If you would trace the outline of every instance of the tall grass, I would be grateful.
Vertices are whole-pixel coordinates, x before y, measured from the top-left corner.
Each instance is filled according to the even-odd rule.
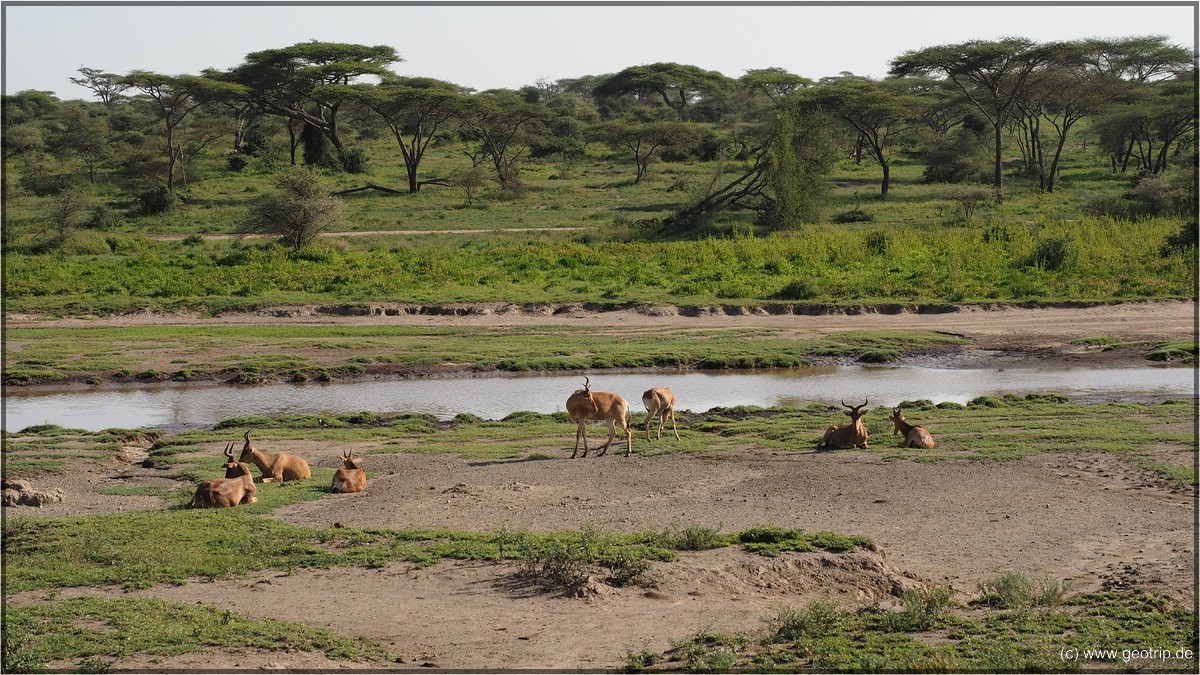
[[[1072,222],[995,225],[990,228],[898,226],[887,231],[887,253],[871,252],[871,232],[818,225],[798,233],[699,241],[582,243],[573,241],[513,242],[478,240],[453,249],[423,244],[360,249],[323,246],[296,254],[274,244],[219,241],[190,244],[139,239],[125,251],[104,255],[45,256],[11,252],[6,256],[6,299],[9,310],[60,313],[184,307],[215,309],[312,302],[415,302],[419,303],[506,302],[554,303],[580,301],[619,305],[637,303],[696,305],[717,303],[764,304],[786,300],[838,305],[864,303],[963,303],[1045,301],[1100,301],[1191,296],[1192,277],[1185,257],[1158,255],[1163,241],[1179,227],[1176,219],[1149,219],[1132,224],[1105,218],[1085,218]],[[809,291],[795,296],[797,282]]]

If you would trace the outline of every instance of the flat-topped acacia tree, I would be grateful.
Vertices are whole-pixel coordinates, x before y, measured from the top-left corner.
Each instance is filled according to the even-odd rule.
[[[329,97],[340,96],[345,100],[352,100],[370,109],[382,119],[391,131],[401,151],[405,165],[410,193],[418,192],[422,184],[418,177],[418,169],[425,152],[441,127],[461,114],[467,107],[466,91],[457,85],[432,78],[404,77],[387,77],[378,85],[335,85],[324,88]]]
[[[1032,74],[1049,60],[1056,46],[1052,44],[1039,44],[1022,37],[1009,37],[994,41],[978,40],[906,52],[892,61],[890,74],[897,77],[942,75],[965,95],[990,124],[994,133],[994,151],[993,184],[998,202],[1003,200],[1003,147],[1004,131],[1033,83]]]
[[[338,113],[345,100],[331,85],[352,85],[370,77],[382,78],[394,75],[387,67],[402,60],[394,48],[386,45],[367,46],[355,44],[310,41],[279,49],[264,50],[247,55],[245,62],[230,71],[230,79],[245,86],[249,98],[261,111],[305,123],[323,133],[339,153],[345,153],[346,148],[339,132]]]
[[[173,76],[147,71],[136,70],[118,79],[119,84],[138,91],[154,100],[165,125],[166,135],[167,168],[166,185],[168,192],[174,192],[178,161],[183,155],[182,147],[176,143],[175,136],[180,125],[188,115],[206,103],[224,97],[241,95],[243,88],[239,84],[219,81],[208,77],[192,75]]]

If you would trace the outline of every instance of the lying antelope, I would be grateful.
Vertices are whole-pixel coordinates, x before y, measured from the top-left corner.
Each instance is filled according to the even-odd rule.
[[[847,405],[842,399],[842,405],[848,409],[846,413],[851,419],[850,424],[830,426],[825,432],[822,441],[817,447],[848,448],[856,448],[867,449],[868,431],[860,419],[866,414],[862,410],[870,401],[865,399],[863,404],[856,406]]]
[[[345,466],[337,470],[333,476],[331,488],[334,493],[352,493],[364,491],[366,487],[366,473],[361,467],[361,458],[355,457],[348,451],[341,456]]]
[[[234,460],[232,452],[235,443],[230,442],[224,452],[228,461],[223,466],[226,470],[226,478],[203,481],[198,484],[190,506],[198,508],[221,508],[253,503],[257,500],[256,494],[257,490],[249,465]]]
[[[909,424],[901,412],[901,405],[892,410],[891,419],[894,425],[894,435],[902,433],[904,440],[901,447],[931,449],[935,447],[935,442],[932,436],[925,428]]]
[[[647,440],[650,441],[650,426],[656,415],[659,417],[659,425],[656,438],[661,438],[661,432],[669,415],[676,439],[680,440],[675,421],[675,396],[670,388],[662,387],[653,387],[642,394],[642,401],[648,412],[645,425]]]
[[[572,421],[576,422],[577,428],[575,449],[570,458],[575,458],[578,453],[579,443],[582,438],[584,449],[582,457],[587,457],[588,450],[585,427],[588,421],[606,421],[610,432],[608,439],[596,456],[604,456],[616,435],[616,423],[620,424],[627,438],[627,457],[632,453],[632,431],[626,419],[628,412],[628,402],[618,394],[605,392],[591,392],[590,387],[590,380],[585,376],[585,387],[574,392],[566,401],[566,409]]]
[[[311,478],[311,471],[307,462],[302,458],[282,452],[276,453],[267,453],[254,448],[249,440],[250,433],[249,429],[244,434],[245,442],[238,462],[252,463],[259,468],[262,473],[262,482],[283,482],[287,480],[305,480]]]

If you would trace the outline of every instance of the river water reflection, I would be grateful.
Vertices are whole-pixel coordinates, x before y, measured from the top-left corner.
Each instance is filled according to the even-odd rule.
[[[363,411],[428,413],[447,420],[462,412],[486,419],[500,419],[517,410],[550,413],[563,410],[566,398],[584,382],[581,374],[418,378],[319,384],[279,384],[255,386],[149,386],[141,388],[29,393],[9,388],[5,396],[3,428],[12,432],[44,422],[93,431],[108,428],[157,428],[175,431],[210,427],[222,419],[253,415],[343,414]],[[870,399],[872,405],[894,405],[905,400],[965,403],[979,396],[1056,392],[1084,402],[1107,400],[1158,401],[1169,398],[1194,398],[1196,391],[1194,367],[1148,366],[1117,368],[944,368],[854,365],[779,370],[628,373],[591,372],[592,390],[617,392],[629,400],[633,412],[642,412],[640,393],[653,386],[670,386],[677,394],[680,410],[700,411],[729,406],[800,407],[815,403]]]

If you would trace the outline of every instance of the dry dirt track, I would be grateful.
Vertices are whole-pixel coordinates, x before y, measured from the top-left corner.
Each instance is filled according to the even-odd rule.
[[[655,589],[598,587],[591,597],[564,599],[523,583],[508,565],[445,562],[421,571],[399,564],[383,568],[273,573],[138,592],[188,603],[207,602],[251,615],[301,621],[383,640],[403,660],[396,667],[432,665],[447,669],[603,669],[620,667],[627,651],[660,650],[698,631],[755,630],[777,607],[827,596],[850,605],[887,599],[889,591],[913,583],[950,583],[964,599],[975,593],[978,582],[1008,570],[1071,581],[1077,591],[1138,586],[1158,590],[1189,606],[1195,594],[1195,494],[1170,489],[1122,459],[1081,447],[1079,453],[1039,455],[1006,463],[882,461],[877,455],[857,452],[770,452],[748,448],[711,457],[672,454],[563,460],[477,461],[447,455],[369,454],[370,489],[364,494],[335,496],[282,509],[275,516],[290,523],[316,526],[568,530],[590,523],[603,530],[636,531],[701,524],[733,531],[760,524],[867,535],[881,551],[845,556],[798,554],[772,560],[727,549],[679,556],[677,561],[655,567]],[[922,315],[912,313],[816,316],[735,315],[716,312],[700,317],[634,311],[602,315],[569,309],[550,316],[498,307],[462,316],[405,314],[332,317],[303,307],[287,317],[254,315],[255,321],[302,321],[517,324],[554,321],[614,330],[631,325],[779,325],[800,333],[891,328],[942,330],[966,335],[980,345],[1037,358],[1062,349],[1074,337],[1105,335],[1125,339],[1180,339],[1195,335],[1192,303],[1150,303],[1079,309],[998,309]],[[305,654],[255,652],[229,655],[194,655],[158,662],[130,658],[121,667],[238,669],[268,667],[306,670],[346,666]],[[69,502],[39,513],[67,513],[119,467],[100,467],[90,474],[63,478]],[[295,451],[330,467],[327,448],[300,445]],[[31,602],[47,594],[31,593],[7,601]],[[333,594],[350,596],[351,602],[329,602]],[[1172,460],[1188,465],[1195,452]]]

